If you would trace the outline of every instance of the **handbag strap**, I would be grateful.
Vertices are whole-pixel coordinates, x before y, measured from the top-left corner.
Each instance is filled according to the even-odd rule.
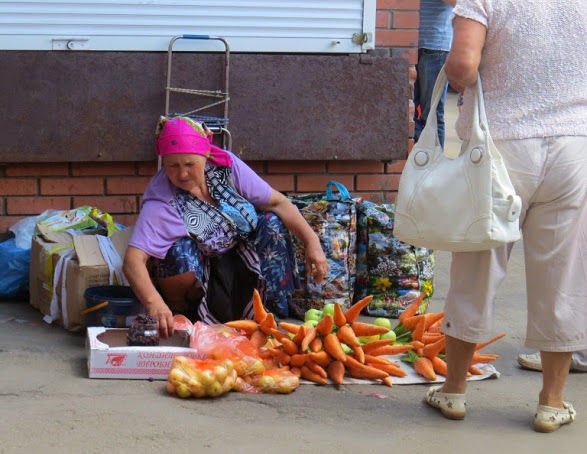
[[[430,147],[440,146],[440,142],[438,134],[437,119],[436,111],[447,82],[447,78],[444,64],[436,80],[433,90],[430,109],[425,126],[420,136],[419,141],[423,145]],[[481,79],[479,75],[475,87],[473,112],[470,129],[471,133],[468,144],[462,145],[485,144],[486,138],[490,138],[488,123],[485,106]],[[446,146],[443,151],[445,156],[450,159],[454,159],[460,155],[460,150]],[[495,156],[497,149],[493,146],[489,146],[488,151],[496,158],[501,158],[501,156]]]
[[[351,200],[351,196],[347,188],[341,183],[337,182],[333,180],[329,180],[326,186],[326,200]],[[338,197],[334,197],[332,190],[332,186],[336,187],[338,191],[339,195]]]

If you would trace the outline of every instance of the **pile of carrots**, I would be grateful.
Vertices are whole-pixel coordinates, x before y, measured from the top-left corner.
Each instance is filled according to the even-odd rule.
[[[444,313],[428,313],[417,315],[421,302],[421,297],[406,308],[399,317],[399,323],[395,330],[398,341],[408,341],[415,348],[400,358],[406,363],[412,364],[417,373],[428,380],[436,380],[436,374],[447,376],[447,365],[444,359],[444,353],[446,345],[446,336],[440,332]],[[479,375],[484,373],[476,366],[480,363],[487,363],[496,360],[500,355],[478,353],[481,349],[505,336],[505,334],[500,334],[495,336],[488,342],[478,344],[469,369],[469,375],[474,374]]]
[[[416,315],[422,299],[415,300],[399,317],[399,324],[395,329],[397,340],[387,339],[361,344],[359,337],[380,335],[389,332],[389,328],[356,321],[359,315],[370,303],[372,296],[367,296],[344,311],[339,304],[335,304],[334,315],[326,314],[315,327],[285,322],[277,324],[272,313],[266,311],[256,289],[253,296],[254,319],[227,322],[226,326],[243,331],[260,351],[263,357],[274,361],[297,376],[322,385],[327,384],[329,379],[336,384],[343,384],[345,374],[354,378],[377,380],[388,386],[392,386],[391,376],[402,377],[408,375],[399,363],[386,357],[402,354],[402,361],[412,364],[417,373],[429,380],[436,380],[436,374],[446,375],[447,366],[444,360],[445,337],[440,330],[443,314],[429,313]],[[470,373],[482,373],[474,365],[480,362],[494,361],[498,355],[484,355],[476,353],[470,369]],[[499,335],[488,342],[477,346],[478,350],[505,335]]]
[[[394,345],[394,340],[379,340],[362,345],[357,337],[379,335],[388,332],[388,328],[357,321],[358,316],[371,300],[373,296],[368,296],[356,303],[344,312],[339,304],[335,304],[334,315],[326,314],[315,327],[285,322],[277,324],[272,313],[266,311],[256,290],[253,297],[254,320],[239,320],[225,323],[230,327],[244,331],[264,355],[269,355],[283,367],[287,368],[297,376],[319,384],[327,384],[329,379],[338,384],[342,384],[346,375],[356,378],[377,380],[392,387],[390,375],[402,377],[408,375],[399,364],[383,356],[404,353],[414,348],[412,344]]]

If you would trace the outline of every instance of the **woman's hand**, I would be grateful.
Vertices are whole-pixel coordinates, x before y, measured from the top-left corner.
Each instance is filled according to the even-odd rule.
[[[311,277],[314,282],[321,283],[326,275],[328,268],[328,264],[325,256],[317,236],[316,235],[316,240],[305,245],[305,252],[306,270],[309,279]]]
[[[173,335],[174,330],[173,323],[173,316],[172,312],[167,305],[163,302],[155,304],[152,304],[147,307],[148,313],[151,316],[156,319],[158,323],[160,336],[163,338],[167,338]]]

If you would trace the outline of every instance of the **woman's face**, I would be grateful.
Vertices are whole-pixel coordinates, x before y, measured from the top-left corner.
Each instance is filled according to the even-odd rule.
[[[190,192],[195,187],[205,182],[204,169],[205,169],[206,157],[195,154],[170,154],[163,157],[162,163],[168,177],[172,184],[183,190]]]

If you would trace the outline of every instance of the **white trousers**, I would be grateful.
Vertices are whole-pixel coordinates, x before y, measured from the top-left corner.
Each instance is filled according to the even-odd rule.
[[[525,346],[537,350],[558,352],[587,350],[587,252],[587,136],[554,137],[496,141],[507,167],[511,179],[523,203],[520,221],[523,237],[527,292],[527,326]],[[443,329],[446,334],[465,341],[476,343],[486,341],[493,335],[494,297],[505,275],[512,244],[488,251],[453,253],[452,258],[449,289],[444,312]]]

